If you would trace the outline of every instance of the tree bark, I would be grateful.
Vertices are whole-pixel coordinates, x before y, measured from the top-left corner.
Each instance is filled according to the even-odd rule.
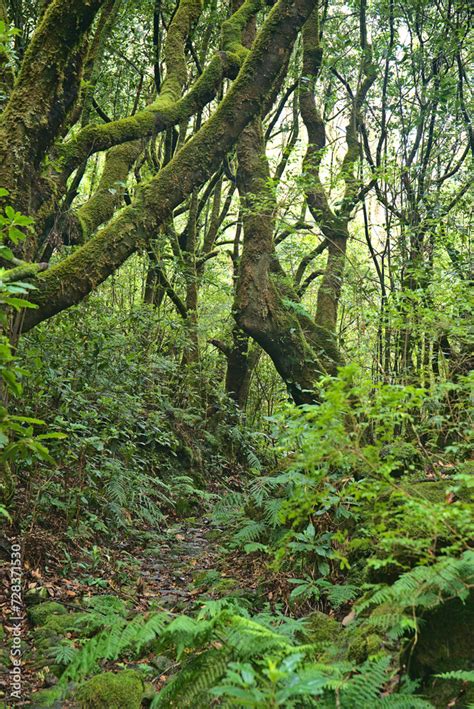
[[[87,34],[98,11],[105,0],[55,0],[48,7],[28,47],[22,62],[20,71],[6,106],[0,118],[0,185],[9,190],[8,202],[14,204],[16,208],[27,213],[32,211],[31,193],[36,181],[41,161],[51,146],[77,97],[81,79],[82,67],[87,48]]]
[[[298,32],[314,6],[315,0],[279,0],[270,13],[233,85],[215,113],[197,133],[154,178],[139,187],[131,205],[122,210],[110,224],[100,231],[73,254],[38,278],[38,289],[31,298],[39,308],[25,313],[24,330],[80,301],[120,266],[134,251],[146,245],[147,240],[154,235],[176,207],[195,189],[202,185],[216,170],[245,127],[257,115],[266,96],[272,89],[275,78],[287,60]]]
[[[246,333],[255,339],[271,358],[277,370],[287,386],[289,392],[297,404],[314,403],[317,399],[315,387],[317,380],[324,374],[334,374],[339,360],[337,349],[332,339],[304,310],[295,291],[283,272],[275,254],[273,238],[274,226],[273,214],[275,206],[273,193],[269,183],[269,171],[265,148],[261,119],[257,118],[244,131],[238,143],[238,186],[243,205],[244,238],[235,309],[235,316],[238,324]]]

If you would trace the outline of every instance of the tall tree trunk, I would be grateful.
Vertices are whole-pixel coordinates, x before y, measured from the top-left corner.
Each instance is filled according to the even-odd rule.
[[[282,270],[275,253],[273,240],[274,224],[273,214],[275,206],[274,197],[270,184],[261,119],[257,118],[245,129],[238,143],[238,186],[243,205],[244,241],[237,292],[235,312],[238,324],[268,353],[296,403],[311,403],[317,400],[315,384],[323,374],[334,373],[340,358],[332,339],[323,328],[317,325],[299,303],[299,299]]]

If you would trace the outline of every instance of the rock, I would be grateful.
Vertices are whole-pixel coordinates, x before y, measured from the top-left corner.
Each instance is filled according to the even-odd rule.
[[[40,627],[55,632],[60,635],[64,635],[66,633],[77,629],[77,620],[84,615],[80,613],[69,613],[65,614],[50,616],[46,622]]]
[[[412,652],[409,667],[411,675],[423,680],[422,694],[428,698],[435,706],[444,709],[447,705],[459,708],[468,706],[474,702],[474,685],[467,686],[459,681],[434,678],[433,675],[454,670],[472,670],[474,653],[474,635],[468,630],[474,628],[474,593],[464,604],[457,598],[440,605],[435,611],[425,615],[420,628],[420,637]]]
[[[464,604],[457,598],[441,605],[433,612],[425,615],[420,629],[420,636],[412,654],[411,669],[419,676],[457,670],[466,670],[471,669],[474,655],[474,635],[467,630],[474,627],[474,593]]]
[[[67,614],[66,608],[60,603],[53,601],[48,601],[34,605],[28,609],[28,617],[32,624],[36,626],[43,626],[52,617]]]
[[[44,653],[60,644],[61,641],[67,633],[77,631],[78,627],[77,619],[83,614],[75,613],[66,613],[62,614],[49,616],[44,624],[35,628],[32,633],[33,645]]]
[[[44,652],[51,648],[56,647],[59,643],[61,639],[60,635],[53,630],[48,628],[41,627],[35,629],[32,636],[33,638],[33,644],[36,649]]]
[[[48,590],[44,587],[28,589],[24,595],[25,604],[28,606],[33,606],[48,600],[49,596]]]
[[[348,638],[348,658],[353,661],[361,664],[366,661],[369,657],[379,654],[383,651],[383,640],[380,635],[373,632],[369,632],[365,629],[359,628],[355,628],[350,634]]]
[[[76,697],[79,702],[81,709],[140,709],[145,690],[143,681],[138,673],[133,670],[125,670],[116,674],[109,672],[102,673],[93,677],[82,685],[76,692]]]
[[[305,629],[304,634],[307,640],[312,643],[330,644],[332,643],[336,644],[343,629],[339,622],[327,615],[318,611],[313,611],[305,620]]]

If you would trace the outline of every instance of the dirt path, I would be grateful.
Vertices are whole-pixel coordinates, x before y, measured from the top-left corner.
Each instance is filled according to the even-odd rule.
[[[125,599],[129,608],[137,612],[160,609],[176,613],[191,612],[201,594],[207,597],[208,584],[195,582],[210,572],[211,578],[218,578],[220,533],[204,518],[199,524],[194,520],[178,520],[167,529],[143,531],[143,537],[137,532],[134,541],[124,539],[111,549],[100,549],[103,561],[94,568],[81,572],[81,553],[85,554],[90,550],[78,548],[75,558],[75,568],[65,576],[63,567],[52,563],[48,571],[42,572],[33,568],[25,568],[24,578],[25,618],[23,625],[24,658],[23,677],[23,700],[14,706],[36,706],[28,701],[33,692],[52,686],[56,680],[47,668],[51,663],[48,657],[49,648],[41,649],[37,644],[37,630],[26,616],[32,602],[26,594],[39,594],[42,601],[58,601],[70,613],[83,610],[89,596],[112,594]],[[8,668],[9,664],[10,634],[8,595],[8,564],[0,564],[0,584],[3,590],[0,607],[6,632],[0,644],[4,647],[0,656],[2,675],[0,682],[0,707],[5,705],[1,702],[9,693]],[[53,636],[51,650],[61,641],[61,636]],[[70,633],[66,636],[73,640],[81,634]]]
[[[219,553],[215,530],[208,525],[204,526],[188,525],[184,523],[142,551],[142,558],[140,576],[143,583],[142,597],[157,601],[164,609],[185,611],[187,605],[194,602],[195,598],[203,590],[193,587],[193,581],[215,567]]]

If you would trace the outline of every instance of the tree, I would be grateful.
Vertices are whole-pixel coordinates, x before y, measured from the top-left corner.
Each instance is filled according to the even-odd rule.
[[[14,329],[24,331],[84,299],[136,252],[147,254],[149,262],[144,299],[157,307],[168,297],[186,326],[189,340],[182,357],[185,364],[200,360],[199,306],[206,269],[227,244],[231,246],[235,321],[227,341],[213,339],[227,359],[227,391],[242,404],[249,379],[249,344],[253,339],[270,357],[297,403],[314,402],[317,381],[342,363],[339,307],[351,240],[363,222],[365,241],[380,288],[379,357],[381,366],[398,372],[424,360],[436,368],[439,352],[448,353],[445,334],[432,341],[410,325],[395,331],[388,312],[395,307],[402,318],[415,293],[429,290],[430,255],[448,217],[468,195],[467,160],[472,147],[472,128],[466,95],[465,20],[469,10],[461,4],[443,8],[443,28],[436,27],[436,13],[425,2],[399,13],[390,0],[379,9],[363,0],[347,6],[334,2],[244,0],[236,3],[191,1],[139,3],[133,12],[119,0],[65,3],[35,3],[19,17],[13,2],[2,4],[2,17],[19,25],[18,34],[8,29],[3,54],[5,103],[0,119],[0,182],[8,191],[8,201],[35,220],[35,234],[16,253],[19,263],[51,262],[48,270],[37,274],[32,301],[39,306],[18,318]],[[370,211],[385,209],[386,242],[380,252],[370,222]],[[436,146],[448,116],[456,133],[443,136],[443,150]],[[144,47],[129,38],[131,29],[140,35],[152,28]],[[313,315],[307,308],[315,282],[319,284]],[[400,281],[393,271],[395,251],[402,258]],[[449,244],[449,256],[456,264],[457,245]],[[277,149],[275,137],[286,133],[287,141]],[[300,175],[292,167],[292,159],[300,161]]]

